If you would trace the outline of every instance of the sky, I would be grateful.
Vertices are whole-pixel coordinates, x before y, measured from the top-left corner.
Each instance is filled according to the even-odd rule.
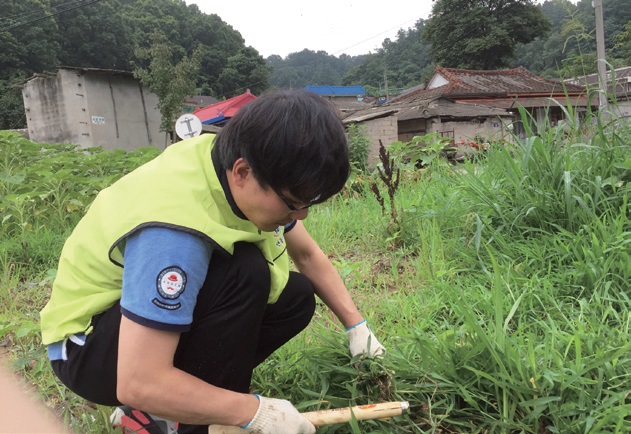
[[[224,21],[240,33],[245,40],[246,45],[254,47],[264,58],[276,53],[284,58],[290,53],[297,52],[307,49],[314,51],[326,51],[328,54],[338,56],[344,53],[352,56],[374,52],[380,47],[384,39],[396,40],[397,30],[411,28],[419,18],[427,19],[430,15],[432,2],[428,0],[417,1],[409,0],[312,0],[308,1],[296,0],[263,1],[259,0],[240,1],[235,0],[185,0],[187,4],[197,4],[201,11],[207,14],[216,14]]]

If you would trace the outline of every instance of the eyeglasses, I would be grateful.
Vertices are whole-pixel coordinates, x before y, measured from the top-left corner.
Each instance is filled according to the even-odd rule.
[[[298,207],[295,206],[293,202],[277,190],[274,188],[272,188],[273,190],[291,211],[298,211],[302,210],[307,209],[313,205],[315,204],[315,202],[319,197],[319,196],[316,198],[311,202],[304,206]]]

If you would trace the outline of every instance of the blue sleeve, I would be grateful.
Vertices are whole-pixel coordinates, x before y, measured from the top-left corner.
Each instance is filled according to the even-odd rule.
[[[121,313],[130,320],[149,327],[167,331],[186,332],[190,327],[198,294],[204,282],[207,273],[212,251],[210,245],[197,236],[179,230],[157,227],[149,227],[132,234],[126,241],[124,249],[124,264],[121,306]]]

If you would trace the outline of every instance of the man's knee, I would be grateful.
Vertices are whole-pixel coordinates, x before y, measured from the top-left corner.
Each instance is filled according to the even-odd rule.
[[[303,300],[305,304],[312,305],[315,310],[315,302],[314,289],[313,285],[309,279],[304,275],[300,273],[291,272],[290,275],[290,281],[295,289],[297,296]]]

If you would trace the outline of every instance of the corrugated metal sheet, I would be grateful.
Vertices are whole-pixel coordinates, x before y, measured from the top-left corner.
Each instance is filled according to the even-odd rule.
[[[304,89],[323,96],[366,96],[366,91],[363,87],[359,85],[351,86],[340,86],[318,85],[310,85],[305,87]]]
[[[234,116],[242,106],[255,99],[257,97],[251,93],[250,93],[249,88],[245,93],[240,95],[218,103],[193,111],[193,114],[197,116],[202,122],[202,124],[212,124],[221,122]]]
[[[624,67],[606,71],[607,89],[608,93],[614,93],[619,100],[629,99],[631,96],[631,66]],[[565,80],[565,83],[592,85],[590,86],[598,85],[599,81],[599,77],[597,73]]]

